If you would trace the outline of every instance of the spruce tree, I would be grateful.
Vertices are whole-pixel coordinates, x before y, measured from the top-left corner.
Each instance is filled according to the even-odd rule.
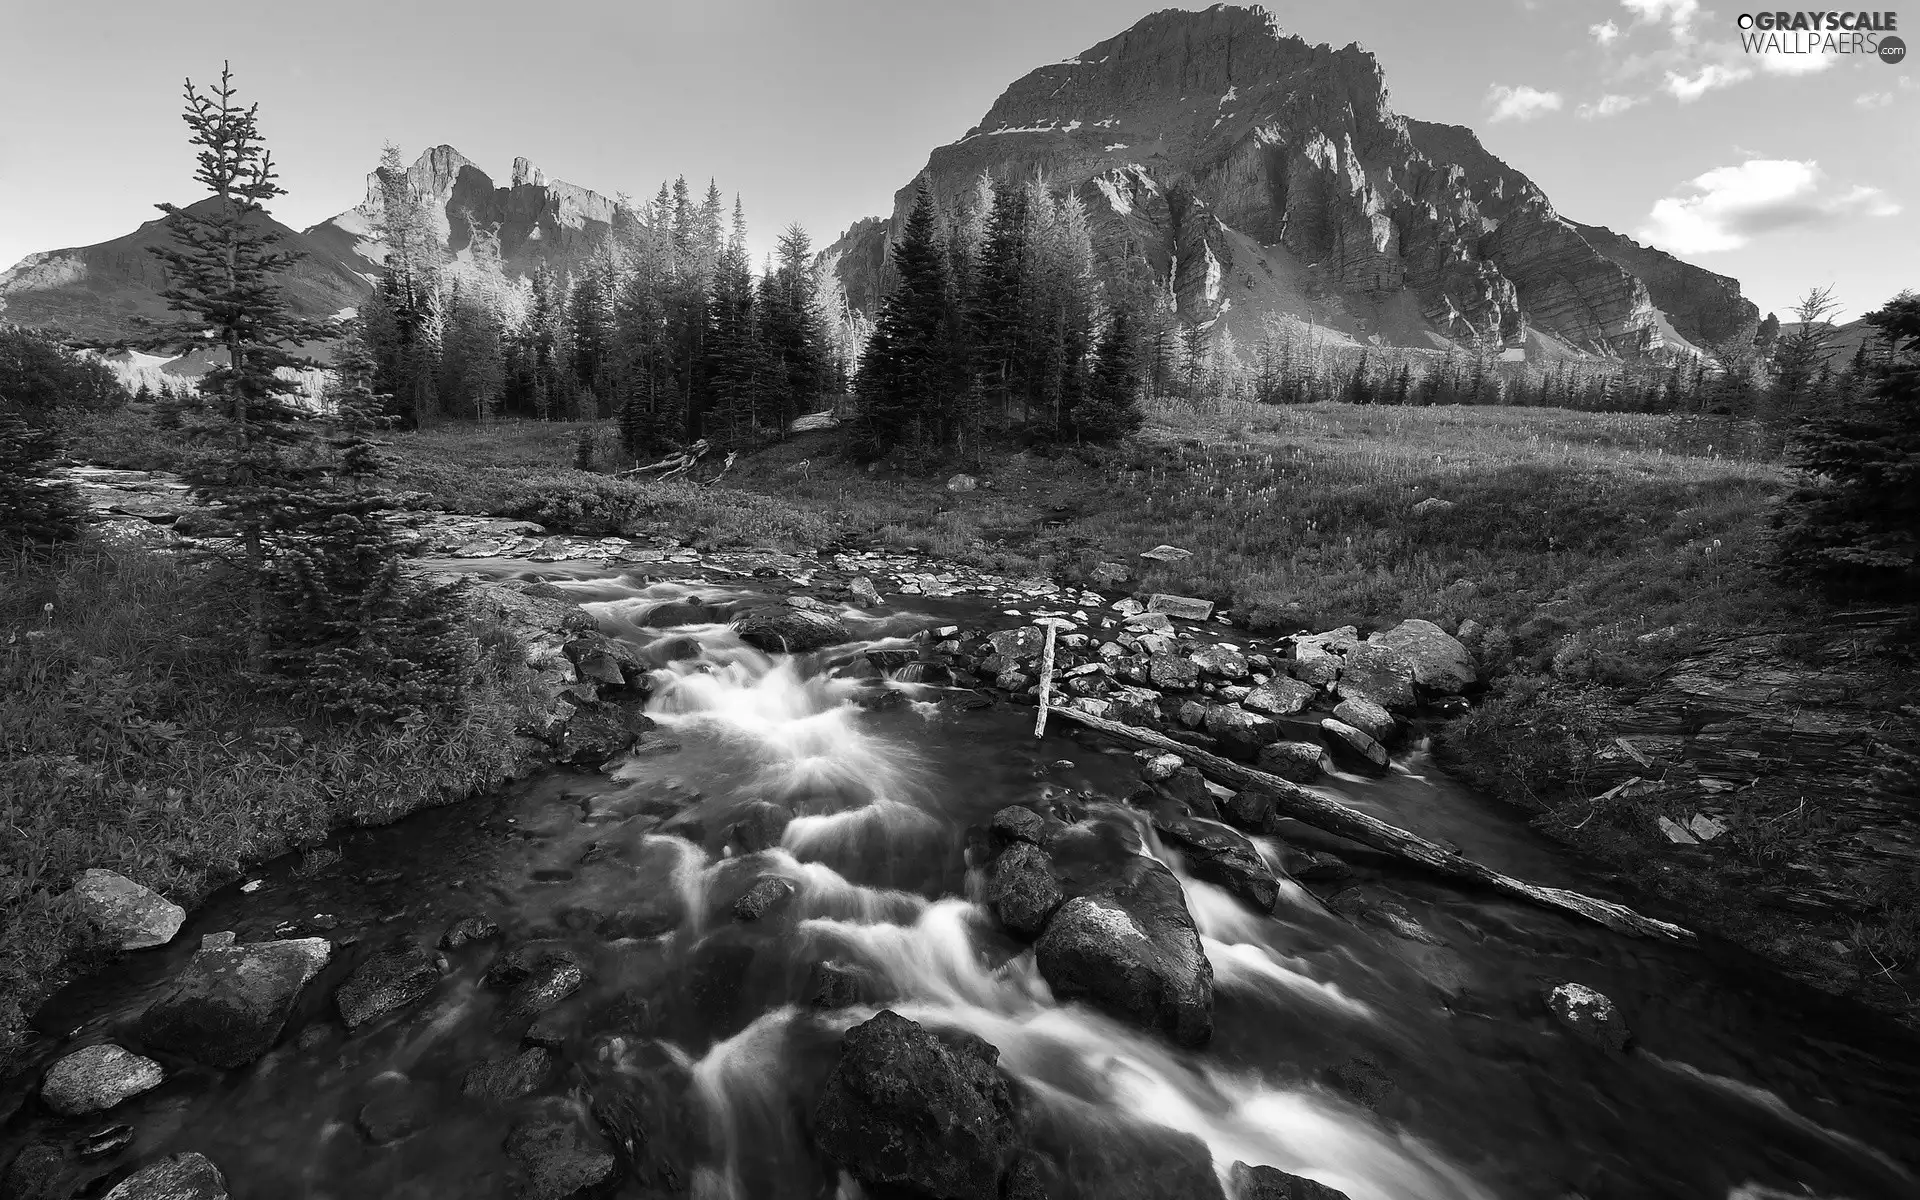
[[[48,430],[31,425],[23,414],[12,409],[11,395],[0,393],[0,545],[38,550],[78,538],[85,507],[72,483],[53,478],[53,462],[60,449],[57,438]]]
[[[1094,364],[1080,401],[1069,410],[1068,423],[1072,437],[1089,442],[1112,442],[1138,431],[1144,420],[1139,404],[1140,370],[1132,326],[1124,309],[1116,308],[1111,314],[1094,356]]]
[[[1842,590],[1912,600],[1920,594],[1920,296],[1909,290],[1863,318],[1886,344],[1887,356],[1873,367],[1866,388],[1851,404],[1808,421],[1797,433],[1790,447],[1790,462],[1811,475],[1813,481],[1790,496],[1775,518],[1779,564],[1790,572],[1803,573]]]
[[[943,410],[965,386],[956,353],[958,323],[931,193],[923,183],[893,259],[897,281],[883,302],[879,322],[862,360],[854,417],[847,432],[847,448],[857,459],[872,460],[898,449],[930,449]]]

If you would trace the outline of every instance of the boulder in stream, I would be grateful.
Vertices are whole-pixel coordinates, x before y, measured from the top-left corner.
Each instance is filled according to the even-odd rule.
[[[777,875],[769,875],[756,880],[734,903],[732,911],[736,920],[746,922],[758,921],[780,906],[794,894],[795,886],[791,880]]]
[[[755,800],[744,809],[732,828],[731,839],[741,853],[755,853],[781,846],[784,834],[794,815],[788,808],[763,800]]]
[[[546,1082],[552,1068],[552,1057],[544,1047],[530,1047],[508,1058],[486,1060],[471,1067],[462,1079],[461,1089],[463,1094],[489,1104],[502,1105],[535,1092]]]
[[[1326,718],[1319,722],[1334,759],[1344,765],[1375,775],[1386,775],[1390,769],[1390,755],[1380,743],[1365,732],[1339,719]]]
[[[814,1133],[820,1148],[875,1194],[905,1194],[937,1200],[1000,1200],[1002,1178],[1013,1160],[1017,1140],[1008,1085],[997,1069],[998,1050],[974,1035],[956,1031],[941,1037],[888,1009],[844,1034],[840,1058],[814,1109]]]
[[[1348,1200],[1347,1194],[1324,1184],[1268,1166],[1251,1166],[1244,1162],[1235,1162],[1231,1170],[1231,1180],[1236,1200]]]
[[[1361,731],[1383,745],[1391,743],[1397,731],[1397,725],[1393,716],[1382,706],[1363,696],[1350,696],[1341,700],[1334,708],[1333,717]]]
[[[1258,769],[1295,783],[1308,783],[1318,778],[1329,765],[1326,749],[1316,742],[1286,740],[1272,743],[1262,747],[1256,759]]]
[[[433,1090],[415,1082],[397,1071],[389,1071],[377,1076],[370,1084],[371,1095],[357,1111],[355,1122],[362,1134],[373,1144],[380,1145],[398,1140],[427,1127],[433,1121],[438,1105]]]
[[[170,1157],[142,1168],[122,1181],[106,1194],[105,1200],[229,1200],[223,1175],[211,1161],[201,1154],[189,1152]]]
[[[832,613],[783,606],[754,609],[734,622],[735,633],[750,645],[769,653],[804,653],[849,641],[851,636],[845,625]]]
[[[103,1043],[76,1050],[64,1056],[51,1066],[42,1080],[41,1098],[48,1108],[62,1116],[80,1116],[105,1110],[158,1086],[166,1076],[158,1063],[113,1044]]]
[[[175,936],[185,919],[185,910],[152,890],[113,872],[91,868],[78,876],[73,890],[88,918],[122,949],[131,950],[163,945]]]
[[[1610,1053],[1623,1053],[1631,1038],[1630,1032],[1609,997],[1592,988],[1573,982],[1563,982],[1550,989],[1545,996],[1547,1008],[1560,1023],[1584,1041]]]
[[[1368,642],[1395,652],[1411,663],[1414,681],[1423,689],[1434,695],[1457,695],[1472,688],[1479,678],[1471,655],[1463,643],[1431,622],[1417,618],[1405,620],[1391,629],[1369,635]]]
[[[1336,690],[1341,697],[1364,696],[1392,712],[1410,712],[1417,706],[1417,699],[1414,689],[1415,672],[1412,662],[1398,652],[1380,644],[1364,643],[1354,645],[1345,654]]]
[[[1318,694],[1318,689],[1313,685],[1285,676],[1277,676],[1255,686],[1239,703],[1247,709],[1269,716],[1285,716],[1303,712]]]
[[[1037,845],[1022,839],[1003,851],[994,862],[987,892],[987,900],[1004,926],[1012,931],[1030,938],[1039,936],[1048,920],[1064,901],[1064,894],[1052,873],[1048,855]]]
[[[440,979],[440,971],[433,955],[421,947],[406,945],[385,950],[362,962],[335,995],[335,1004],[345,1025],[350,1030],[421,1000],[433,991]]]
[[[239,944],[196,952],[174,986],[147,1008],[138,1021],[138,1035],[149,1047],[181,1054],[211,1066],[230,1069],[254,1061],[271,1048],[284,1027],[300,991],[328,962],[333,946],[323,937]]]
[[[1285,727],[1264,716],[1230,705],[1218,705],[1208,709],[1204,725],[1206,733],[1218,741],[1221,752],[1228,757],[1245,762],[1255,762],[1262,748],[1284,738]]]
[[[1277,903],[1279,891],[1277,878],[1257,849],[1247,838],[1227,825],[1181,813],[1163,802],[1149,809],[1150,818],[1162,837],[1176,845],[1185,855],[1188,872],[1196,879],[1222,887],[1260,912],[1271,913]]]
[[[520,1195],[528,1200],[565,1200],[612,1177],[619,1163],[592,1127],[588,1114],[575,1101],[554,1097],[543,1101],[533,1114],[517,1122],[509,1133],[504,1147],[525,1173]]]
[[[456,920],[443,934],[439,942],[440,948],[451,951],[458,950],[470,944],[492,939],[500,934],[498,924],[483,915],[470,915]]]

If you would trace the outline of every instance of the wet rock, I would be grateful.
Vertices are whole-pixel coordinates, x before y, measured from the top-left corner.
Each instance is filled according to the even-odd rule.
[[[117,1124],[95,1129],[85,1134],[75,1143],[74,1152],[79,1158],[86,1159],[103,1158],[116,1154],[134,1141],[135,1131],[130,1125]],[[0,1187],[0,1194],[6,1194],[4,1187]]]
[[[747,643],[769,653],[804,653],[849,641],[852,636],[839,618],[831,613],[780,606],[756,609],[744,615],[734,623],[734,631]]]
[[[1068,899],[1054,914],[1036,948],[1037,966],[1060,1000],[1085,1000],[1122,1019],[1167,1032],[1179,1044],[1190,1047],[1206,1044],[1212,1033],[1213,974],[1176,878],[1162,863],[1139,855],[1094,891]]]
[[[1333,717],[1361,731],[1383,745],[1393,741],[1397,728],[1395,719],[1385,708],[1363,696],[1353,696],[1342,700],[1334,707]]]
[[[1069,1134],[1059,1156],[1066,1165],[1064,1185],[1046,1194],[1107,1200],[1225,1200],[1207,1143],[1191,1134],[1153,1123],[1089,1121]]]
[[[1016,1141],[1011,1098],[1005,1081],[996,1070],[998,1050],[975,1036],[959,1032],[943,1040],[889,1009],[844,1034],[840,1060],[814,1109],[815,1140],[822,1150],[868,1188],[880,1194],[900,1193],[943,1200],[1000,1200],[1002,1177],[1015,1157]]]
[[[1250,1166],[1244,1162],[1236,1162],[1232,1165],[1230,1178],[1236,1200],[1349,1200],[1347,1194],[1323,1184],[1268,1166]]]
[[[1414,668],[1412,662],[1401,654],[1382,645],[1366,643],[1357,644],[1346,652],[1335,691],[1345,698],[1364,697],[1393,712],[1410,712],[1418,705],[1414,687]]]
[[[1239,702],[1244,708],[1270,716],[1292,715],[1305,710],[1318,693],[1314,686],[1292,678],[1280,676],[1253,687]]]
[[[554,1097],[542,1104],[539,1111],[513,1125],[504,1144],[508,1154],[519,1164],[526,1178],[519,1194],[527,1200],[565,1200],[612,1177],[619,1162],[590,1129],[588,1115],[573,1101]]]
[[[201,1154],[188,1152],[146,1166],[128,1177],[106,1194],[105,1200],[229,1200],[223,1175],[211,1161]]]
[[[1208,706],[1200,701],[1189,700],[1181,703],[1176,718],[1181,725],[1189,729],[1197,729],[1203,727]]]
[[[174,938],[185,918],[185,910],[149,889],[113,872],[91,868],[78,876],[73,890],[89,920],[123,949],[130,950],[162,945]]]
[[[563,944],[544,942],[527,942],[515,946],[501,953],[492,963],[483,978],[484,985],[494,988],[513,988],[537,972],[556,964],[582,965],[579,954],[572,948]]]
[[[1603,994],[1582,984],[1567,982],[1555,986],[1547,992],[1545,998],[1548,1009],[1559,1022],[1581,1039],[1598,1048],[1613,1053],[1622,1053],[1631,1039],[1630,1032],[1610,999]]]
[[[1327,1081],[1357,1103],[1372,1111],[1378,1111],[1379,1107],[1396,1089],[1396,1084],[1376,1060],[1362,1054],[1332,1068],[1326,1073]]]
[[[747,922],[760,920],[782,904],[794,894],[795,888],[791,880],[778,876],[765,876],[756,881],[733,905],[732,912],[735,920]]]
[[[539,1014],[531,1023],[521,1039],[525,1046],[536,1046],[552,1051],[561,1049],[575,1031],[576,1017],[563,1009],[553,1008]]]
[[[816,962],[810,971],[808,993],[810,1006],[819,1009],[835,1009],[878,1002],[883,989],[877,976],[864,967],[835,960]]]
[[[986,899],[1006,928],[1030,938],[1039,936],[1049,919],[1066,898],[1052,872],[1048,855],[1035,844],[1020,840],[1010,846],[995,860]]]
[[[1147,611],[1193,621],[1205,621],[1212,615],[1214,604],[1201,598],[1163,594],[1154,594],[1147,600]]]
[[[755,853],[774,848],[781,844],[786,829],[793,819],[793,813],[785,807],[765,801],[754,801],[743,812],[732,828],[732,841],[742,853]]]
[[[418,1084],[399,1072],[387,1072],[372,1080],[370,1086],[373,1094],[356,1112],[355,1125],[369,1141],[377,1145],[393,1142],[429,1126],[433,1121],[437,1107],[432,1089]]]
[[[1370,635],[1368,642],[1395,652],[1411,664],[1414,681],[1422,688],[1435,695],[1454,696],[1471,689],[1479,679],[1471,654],[1463,643],[1431,622],[1419,619],[1409,619],[1388,630]]]
[[[362,963],[335,995],[335,1004],[345,1025],[350,1030],[418,1001],[432,992],[440,980],[440,971],[433,956],[425,949],[415,946],[404,946],[383,951]]]
[[[990,824],[990,832],[998,843],[1026,842],[1038,846],[1044,845],[1048,837],[1049,826],[1048,819],[1039,813],[1021,806],[1009,806],[997,811]]]
[[[582,1067],[594,1117],[610,1139],[645,1196],[688,1191],[695,1165],[709,1156],[706,1117],[698,1098],[689,1060],[670,1044],[657,1039],[601,1038]]]
[[[1276,795],[1264,788],[1256,786],[1239,790],[1226,799],[1220,806],[1223,817],[1240,829],[1254,833],[1265,833],[1277,818],[1275,808]]]
[[[1334,896],[1328,903],[1331,909],[1352,919],[1363,920],[1404,940],[1435,946],[1445,946],[1444,940],[1429,932],[1397,901],[1379,896],[1364,888],[1351,888]]]
[[[1040,629],[1032,626],[1023,626],[1018,628],[996,631],[988,637],[993,653],[1008,664],[1015,664],[1038,657],[1044,649],[1044,635]]]
[[[465,916],[447,927],[447,931],[440,936],[440,949],[445,950],[459,950],[479,941],[491,941],[499,936],[499,926],[483,916]]]
[[[1327,766],[1327,751],[1318,743],[1288,740],[1275,742],[1262,747],[1255,761],[1259,769],[1292,782],[1305,783],[1318,779]]]
[[[488,1104],[502,1104],[531,1094],[544,1086],[552,1066],[552,1057],[544,1047],[530,1047],[511,1057],[484,1061],[470,1068],[462,1080],[461,1089],[464,1095]]]
[[[1249,667],[1245,655],[1239,651],[1219,645],[1208,645],[1194,651],[1189,656],[1205,675],[1231,681],[1243,680],[1249,677]]]
[[[1150,782],[1159,782],[1170,778],[1187,763],[1177,755],[1169,753],[1153,753],[1141,750],[1144,760],[1141,772],[1142,778]]]
[[[556,758],[560,761],[587,768],[596,768],[630,749],[654,723],[636,709],[614,704],[597,704],[581,708],[568,723],[556,751]]]
[[[1297,681],[1318,688],[1331,688],[1341,676],[1342,658],[1319,643],[1296,640],[1292,656],[1286,664],[1287,675]]]
[[[577,961],[553,959],[541,963],[514,987],[503,1007],[503,1019],[510,1021],[529,1019],[551,1008],[577,991],[585,981],[585,971]]]
[[[1170,775],[1150,785],[1154,795],[1174,802],[1180,811],[1209,819],[1218,819],[1219,813],[1217,803],[1202,774],[1195,768],[1184,763]]]
[[[302,988],[323,968],[331,955],[332,945],[322,937],[241,944],[196,952],[178,980],[142,1014],[138,1022],[139,1037],[150,1047],[184,1055],[211,1066],[230,1069],[249,1063],[263,1055],[278,1038]]]
[[[54,1063],[43,1078],[40,1095],[43,1103],[55,1113],[65,1116],[79,1116],[105,1110],[158,1086],[166,1077],[159,1064],[112,1044],[98,1044],[72,1052]]]
[[[853,577],[849,582],[848,587],[855,601],[864,607],[870,609],[882,607],[883,600],[872,580],[865,575]]]
[[[1256,761],[1261,748],[1283,739],[1286,728],[1267,718],[1237,707],[1221,705],[1209,709],[1204,726],[1206,732],[1218,741],[1221,752],[1228,757],[1247,762]]]
[[[1157,831],[1184,852],[1188,872],[1197,879],[1220,886],[1259,911],[1272,913],[1278,898],[1278,881],[1255,846],[1244,836],[1226,825],[1177,813],[1165,805],[1156,806],[1150,814]]]
[[[1390,770],[1390,758],[1387,751],[1370,735],[1338,719],[1326,718],[1321,721],[1320,725],[1335,759],[1350,767],[1375,775],[1384,775]]]
[[[66,1151],[57,1143],[36,1137],[22,1146],[0,1175],[0,1195],[10,1200],[70,1200],[84,1187],[84,1178],[70,1161]]]

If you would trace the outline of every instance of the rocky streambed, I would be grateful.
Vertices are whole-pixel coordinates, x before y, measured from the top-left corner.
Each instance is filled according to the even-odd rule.
[[[1909,1196],[1920,1113],[1920,1051],[1900,1032],[1799,988],[1725,946],[1651,943],[1451,884],[1278,816],[1260,789],[1212,785],[1176,752],[1133,753],[1061,724],[1037,741],[1030,727],[1051,625],[1055,700],[1263,767],[1542,883],[1597,887],[1512,819],[1434,772],[1419,735],[1475,685],[1470,655],[1431,625],[1253,640],[1182,597],[1121,597],[935,569],[905,556],[846,556],[802,565],[715,556],[650,568],[492,557],[418,564],[512,634],[544,716],[523,730],[530,774],[499,794],[341,835],[330,862],[275,862],[188,915],[104,878],[85,882],[132,948],[114,968],[63,991],[39,1016],[40,1050],[0,1091],[0,1196],[229,1196],[1165,1197]]]

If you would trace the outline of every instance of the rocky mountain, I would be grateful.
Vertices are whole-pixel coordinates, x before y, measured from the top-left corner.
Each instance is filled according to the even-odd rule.
[[[410,186],[425,199],[435,227],[454,258],[470,258],[478,241],[491,241],[509,275],[525,274],[543,259],[562,272],[591,253],[617,221],[615,201],[592,191],[546,177],[525,159],[516,159],[508,186],[502,186],[449,145],[427,149],[408,171]],[[138,335],[141,319],[167,320],[162,263],[145,248],[169,242],[163,218],[156,218],[130,234],[97,245],[32,254],[0,275],[0,320],[63,331],[85,340],[108,341]],[[305,253],[286,278],[288,294],[297,313],[322,319],[356,307],[369,293],[387,250],[374,237],[383,197],[377,170],[368,175],[363,203],[300,232],[271,221],[289,247]]]
[[[1379,63],[1356,44],[1337,50],[1286,35],[1262,9],[1219,5],[1201,12],[1165,10],[1065,61],[1041,67],[1010,85],[973,130],[932,152],[924,172],[895,194],[891,219],[859,223],[828,250],[854,302],[878,294],[887,240],[898,235],[923,178],[944,210],[952,212],[983,174],[1044,177],[1077,193],[1088,208],[1104,273],[1166,290],[1187,320],[1221,323],[1243,341],[1258,337],[1269,313],[1299,317],[1356,342],[1437,348],[1480,341],[1527,354],[1634,353],[1663,346],[1702,347],[1757,314],[1734,283],[1608,231],[1568,221],[1526,176],[1488,152],[1470,130],[1409,119],[1393,112]]]

